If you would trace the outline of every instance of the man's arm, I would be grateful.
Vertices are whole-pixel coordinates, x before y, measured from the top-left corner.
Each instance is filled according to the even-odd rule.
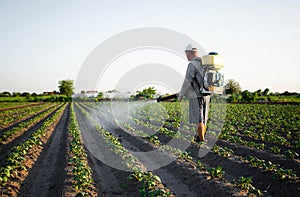
[[[181,90],[179,94],[178,100],[181,101],[183,96],[185,96],[189,88],[191,88],[191,84],[195,75],[196,69],[194,65],[190,62],[188,65],[188,66],[183,84]]]

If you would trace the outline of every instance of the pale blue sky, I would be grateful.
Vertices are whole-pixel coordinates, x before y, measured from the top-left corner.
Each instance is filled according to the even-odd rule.
[[[194,39],[207,51],[217,51],[225,58],[225,65],[223,72],[227,79],[234,79],[240,83],[243,90],[247,89],[251,91],[268,88],[273,92],[294,91],[300,92],[300,79],[299,75],[300,67],[300,2],[296,0],[257,0],[183,1],[166,0],[140,1],[131,0],[89,1],[70,0],[66,1],[32,1],[0,0],[0,91],[20,91],[39,92],[57,90],[58,81],[64,79],[75,79],[82,64],[90,52],[102,42],[114,35],[127,30],[144,27],[162,27],[178,31],[187,35]]]

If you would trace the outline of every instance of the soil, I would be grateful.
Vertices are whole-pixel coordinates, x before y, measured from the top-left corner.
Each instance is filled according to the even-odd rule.
[[[190,145],[186,152],[190,152],[193,158],[208,166],[208,168],[213,167],[221,166],[225,172],[224,179],[230,182],[235,179],[236,180],[241,176],[248,177],[252,176],[253,185],[258,189],[262,190],[265,195],[274,196],[280,195],[281,196],[298,196],[300,190],[300,186],[299,181],[283,180],[274,177],[272,174],[264,172],[260,169],[256,168],[252,168],[248,163],[241,161],[239,157],[254,156],[258,158],[266,161],[270,161],[273,163],[280,164],[280,166],[286,169],[291,169],[296,172],[296,173],[299,178],[300,169],[300,165],[299,160],[295,159],[290,159],[278,154],[273,154],[264,150],[258,150],[254,148],[249,147],[234,143],[232,143],[222,140],[218,140],[215,144],[223,147],[227,147],[233,150],[237,157],[233,157],[225,158],[213,153],[211,151],[203,157],[199,157],[200,146]],[[161,143],[168,144],[173,138],[160,133],[156,133]],[[177,141],[178,144],[183,143],[179,138]],[[143,129],[142,126],[138,125],[139,129]],[[189,131],[185,133],[190,134]],[[213,145],[209,146],[212,147]]]
[[[40,191],[40,193],[28,193],[27,189],[28,190],[35,186],[30,185],[33,181],[34,183],[35,178],[31,179],[30,177],[32,177],[32,173],[35,173],[33,169],[39,169],[39,163],[37,160],[41,161],[41,159],[40,155],[43,155],[45,151],[51,151],[51,149],[45,149],[48,145],[51,140],[50,141],[48,140],[54,137],[53,132],[57,131],[56,126],[64,119],[60,117],[65,116],[69,114],[65,110],[47,129],[44,136],[42,136],[41,140],[43,144],[41,145],[34,146],[30,149],[25,157],[25,161],[24,165],[26,168],[26,170],[20,170],[16,177],[11,179],[10,181],[6,183],[7,186],[2,190],[0,194],[11,196],[35,196],[43,194],[46,191]],[[51,169],[45,169],[44,167],[44,171],[47,171]],[[43,179],[38,179],[37,183]],[[24,191],[26,194],[23,195]],[[26,182],[26,184],[23,183]]]
[[[101,161],[92,153],[87,149],[89,164],[92,169],[94,181],[95,181],[99,196],[139,196],[139,192],[140,186],[138,182],[128,180],[128,177],[131,173],[127,171],[119,170],[108,165]],[[105,154],[105,158],[115,155],[109,151],[109,147],[105,147],[105,143],[101,137],[96,129],[89,123],[81,112],[75,107],[75,110],[83,138],[88,137],[89,134],[95,141],[94,147],[96,151],[101,151],[101,154]],[[110,160],[116,160],[121,162],[121,158],[116,157],[110,158]],[[82,139],[85,141],[88,139]]]
[[[50,106],[45,109],[43,109],[34,113],[34,114],[27,115],[19,119],[17,118],[13,121],[5,125],[0,125],[0,135],[4,132],[10,129],[11,129],[16,126],[20,123],[28,120],[49,109],[55,106],[53,105]],[[29,106],[24,106],[27,107]],[[41,105],[40,103],[39,105]],[[1,114],[1,110],[0,112]]]
[[[13,136],[11,138],[9,143],[0,143],[0,161],[2,161],[10,152],[13,147],[21,143],[27,139],[33,133],[40,128],[40,127],[44,122],[47,118],[51,117],[57,110],[57,109],[37,123],[26,130],[24,130]],[[32,118],[35,118],[33,117],[29,117],[28,120]],[[42,113],[41,111],[40,113]]]
[[[45,104],[43,103],[32,103],[30,104],[21,105],[10,107],[4,108],[0,108],[0,112],[3,111],[14,109],[27,107],[31,106],[35,106]]]
[[[173,159],[175,160],[168,165],[162,168],[153,171],[155,175],[158,175],[167,188],[168,188],[178,196],[246,196],[246,193],[238,189],[233,187],[230,183],[224,183],[221,181],[211,178],[209,174],[203,171],[199,171],[194,165],[190,164],[178,159]],[[98,116],[101,125],[105,125],[106,129],[115,135],[121,138],[121,142],[126,149],[131,150],[143,152],[150,151],[156,149],[156,147],[144,139],[134,135],[130,135],[128,131],[125,131],[119,127],[105,120],[102,116]],[[114,187],[107,187],[103,185],[98,188],[99,191],[105,191],[105,195],[109,196],[113,194],[117,191],[120,193],[120,196],[135,196],[135,194],[127,190],[129,189],[123,190],[123,191],[119,189],[122,183],[126,181],[126,176],[124,176],[122,181],[121,175],[116,183],[114,180],[113,183]],[[107,174],[108,170],[104,170],[100,168],[99,178],[103,177],[112,176],[112,173]],[[78,120],[83,131],[86,129],[81,126],[85,123],[81,113],[76,111],[79,117]],[[115,169],[110,169],[115,173],[119,171],[117,174],[125,172]],[[161,159],[167,156],[165,153],[161,153]],[[86,111],[90,109],[85,107]],[[98,167],[93,165],[92,164],[93,168]],[[135,188],[133,191],[137,191]],[[89,130],[92,128],[88,128]]]
[[[278,144],[264,141],[258,139],[254,139],[250,137],[242,135],[242,134],[237,135],[243,140],[245,141],[258,143],[259,144],[264,144],[265,146],[264,150],[269,150],[271,147],[276,146],[280,148],[282,150],[280,151],[282,154],[286,151],[290,150],[294,151],[298,153],[298,156],[295,156],[296,159],[300,160],[300,150],[299,148],[283,145]],[[272,154],[271,152],[268,153]]]
[[[300,172],[300,167],[299,160],[287,158],[281,155],[271,153],[263,150],[259,150],[238,144],[220,140],[215,143],[219,146],[229,148],[234,151],[235,155],[226,158],[210,152],[201,158],[198,153],[204,148],[194,144],[190,144],[186,151],[190,153],[194,160],[190,161],[174,158],[156,146],[149,142],[149,140],[135,135],[104,118],[100,115],[95,117],[99,123],[115,136],[118,137],[122,145],[133,153],[138,152],[143,152],[158,151],[159,158],[171,159],[173,161],[162,167],[153,170],[153,174],[158,175],[161,179],[164,187],[169,189],[177,196],[247,196],[247,192],[238,188],[230,182],[237,179],[241,176],[252,177],[253,185],[258,189],[262,190],[266,196],[299,196],[300,188],[300,183],[289,180],[280,180],[272,176],[272,174],[264,172],[260,169],[251,167],[248,163],[241,161],[241,158],[252,155],[258,158],[278,164],[284,168],[294,170],[299,178]],[[44,138],[45,143],[30,152],[28,161],[26,164],[29,170],[20,173],[19,181],[11,181],[8,189],[10,196],[74,196],[78,193],[72,186],[72,181],[71,168],[68,162],[70,157],[69,148],[70,138],[68,132],[68,127],[70,111],[69,105],[56,125],[55,125]],[[97,130],[86,118],[76,106],[75,111],[80,128],[88,159],[88,163],[92,170],[93,174],[94,184],[87,189],[89,196],[129,196],[131,197],[140,196],[139,191],[142,185],[134,179],[129,180],[131,172],[115,168],[100,159],[102,158],[119,163],[120,166],[124,166],[120,157],[115,155],[106,144]],[[39,122],[10,143],[4,146],[0,145],[0,161],[4,158],[12,148],[26,139],[36,130],[40,127],[43,121]],[[207,171],[199,170],[195,163],[199,160],[208,167],[206,168],[221,166],[225,172],[222,179],[213,178]],[[171,138],[163,134],[158,134],[159,139],[162,144],[166,144],[170,142]],[[146,163],[150,160],[145,156],[139,160],[147,167]],[[175,139],[175,143],[182,143],[181,139]],[[154,133],[148,128],[144,130],[148,133]],[[186,130],[185,134],[192,134]],[[92,111],[87,107],[83,107],[87,110]],[[139,129],[144,129],[139,124]],[[153,160],[154,163],[158,161]]]
[[[67,108],[63,115],[58,124],[55,128],[50,138],[44,146],[42,151],[39,157],[32,168],[30,169],[29,174],[23,183],[20,191],[18,196],[34,196],[38,194],[40,196],[62,196],[64,187],[64,182],[67,175],[64,169],[66,168],[67,162],[66,156],[68,131],[67,126],[68,126],[69,112]]]
[[[257,149],[246,146],[240,145],[222,140],[218,140],[216,144],[222,147],[226,147],[232,149],[236,155],[244,157],[252,155],[260,159],[262,159],[266,161],[270,161],[275,164],[279,164],[282,167],[286,169],[291,169],[296,172],[297,176],[300,177],[300,161],[297,159],[291,159],[279,154],[273,154],[264,150],[257,150]]]

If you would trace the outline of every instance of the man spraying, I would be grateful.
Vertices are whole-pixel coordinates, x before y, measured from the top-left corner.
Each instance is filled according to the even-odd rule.
[[[197,56],[197,48],[196,48],[189,44],[186,48],[185,52],[187,58],[189,62],[186,73],[185,78],[181,90],[179,94],[178,99],[180,102],[184,96],[189,98],[189,123],[197,123],[197,134],[195,137],[194,141],[198,142],[202,141],[206,141],[205,139],[206,127],[208,116],[209,110],[210,96],[202,93],[204,76],[204,68],[202,64],[202,59]]]

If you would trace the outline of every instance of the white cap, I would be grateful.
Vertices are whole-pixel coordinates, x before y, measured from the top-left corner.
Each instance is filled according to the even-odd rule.
[[[190,51],[197,51],[197,48],[195,47],[190,44],[189,44],[186,48],[185,52]]]

